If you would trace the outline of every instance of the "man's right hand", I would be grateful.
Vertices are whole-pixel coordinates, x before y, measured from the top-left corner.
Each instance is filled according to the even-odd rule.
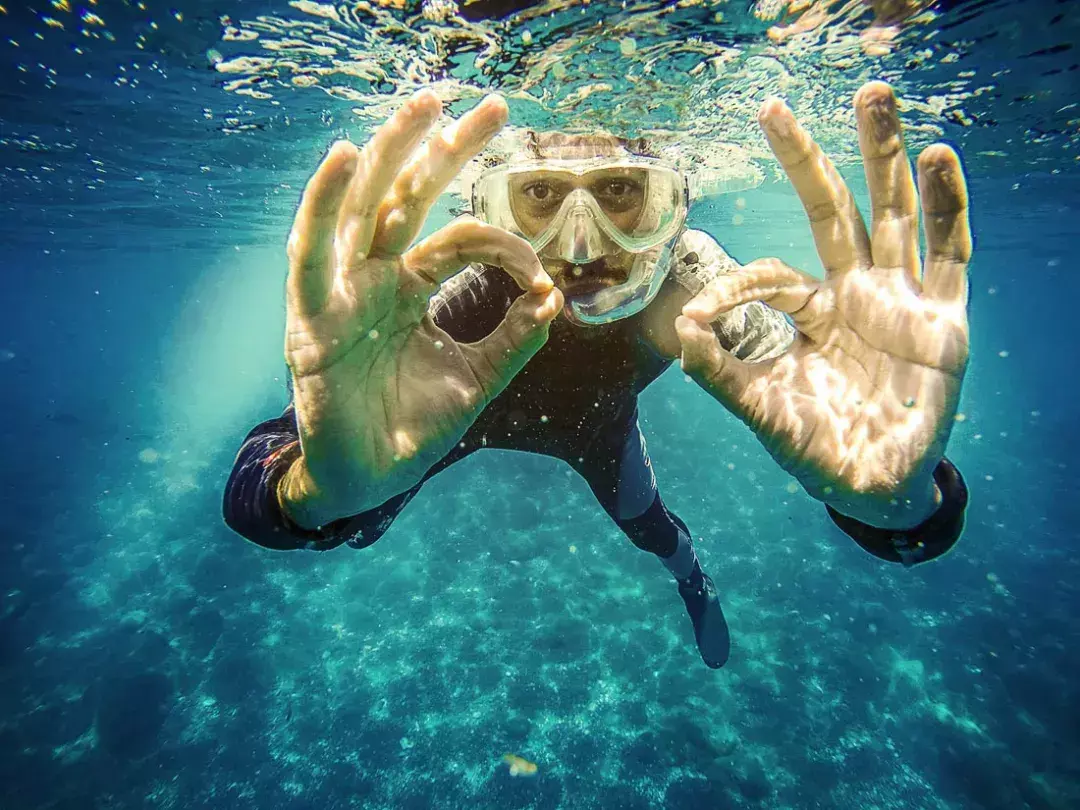
[[[278,494],[289,517],[307,529],[371,508],[410,488],[458,442],[483,409],[541,347],[564,301],[527,241],[474,219],[458,219],[411,248],[433,203],[462,168],[506,122],[508,111],[502,98],[491,96],[420,147],[441,112],[441,103],[431,91],[423,91],[410,99],[360,150],[347,141],[335,143],[305,188],[288,244],[286,359],[292,373],[296,415],[303,454],[283,478]],[[428,301],[443,281],[473,261],[503,267],[525,291],[493,333],[477,344],[458,344],[428,316]]]

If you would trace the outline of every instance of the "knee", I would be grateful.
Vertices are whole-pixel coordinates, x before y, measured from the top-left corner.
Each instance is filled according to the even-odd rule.
[[[686,531],[684,523],[666,509],[658,492],[651,505],[641,514],[636,517],[627,519],[615,518],[618,525],[635,546],[642,550],[662,556],[670,556],[677,548],[679,531]]]

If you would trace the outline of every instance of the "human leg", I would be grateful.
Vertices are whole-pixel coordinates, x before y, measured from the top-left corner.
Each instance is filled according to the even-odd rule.
[[[730,640],[727,626],[712,580],[702,572],[687,525],[665,505],[659,492],[644,438],[635,418],[628,434],[619,441],[598,446],[576,466],[585,478],[601,504],[634,545],[657,556],[674,578],[694,626],[695,636],[702,658],[709,667],[720,668],[726,661],[730,651]]]

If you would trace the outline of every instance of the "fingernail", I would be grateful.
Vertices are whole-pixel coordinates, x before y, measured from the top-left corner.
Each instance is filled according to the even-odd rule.
[[[546,323],[553,319],[558,314],[558,309],[556,303],[554,290],[551,290],[536,308],[534,317],[537,322],[541,324]]]
[[[503,109],[508,109],[507,103],[501,94],[493,93],[485,97],[482,103],[490,106],[494,106]]]
[[[684,315],[680,315],[675,322],[676,331],[680,333],[686,332],[689,330],[694,330],[700,323],[694,318]]]
[[[332,145],[329,151],[331,156],[336,160],[341,161],[342,168],[348,171],[354,170],[357,162],[357,153],[348,141],[339,140]]]
[[[414,105],[423,107],[428,106],[426,110],[431,117],[436,117],[441,113],[442,107],[441,101],[435,93],[430,88],[423,88],[412,95],[409,101]]]
[[[552,280],[541,262],[537,259],[532,279],[533,288],[539,288],[538,291],[543,292],[550,291],[554,285]]]
[[[769,95],[763,103],[759,111],[762,116],[766,117],[784,109],[787,105],[781,97],[773,95]]]
[[[895,105],[888,100],[875,100],[863,107],[865,124],[873,136],[878,140],[884,140],[896,134],[899,130],[899,123],[896,113]]]
[[[782,110],[766,117],[762,122],[767,134],[780,138],[787,139],[791,138],[797,133],[797,124],[790,110],[785,105]]]
[[[682,316],[695,324],[700,324],[708,315],[704,310],[699,307],[690,307],[688,304],[682,311]]]

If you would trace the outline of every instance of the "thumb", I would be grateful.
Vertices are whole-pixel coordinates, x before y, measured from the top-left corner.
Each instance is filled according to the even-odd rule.
[[[532,357],[547,341],[550,324],[562,309],[564,301],[562,293],[556,287],[543,292],[526,293],[515,300],[503,320],[490,335],[477,343],[460,346],[463,354],[489,401],[499,394]]]
[[[708,283],[683,309],[683,314],[706,324],[738,306],[754,301],[760,301],[773,308],[791,315],[797,326],[805,319],[804,308],[818,289],[818,282],[812,277],[795,269],[775,258],[756,260],[733,272],[720,275]]]
[[[730,410],[737,411],[736,404],[753,377],[752,366],[740,360],[723,348],[711,326],[704,324],[693,318],[682,315],[675,320],[675,327],[682,347],[681,366],[684,372],[696,381]]]

